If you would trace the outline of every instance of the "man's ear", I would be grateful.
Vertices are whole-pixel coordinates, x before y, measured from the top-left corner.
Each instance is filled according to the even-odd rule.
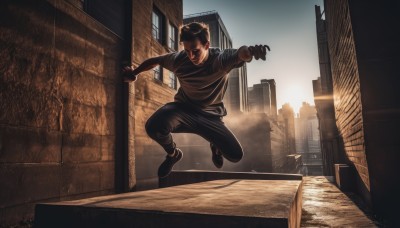
[[[207,43],[204,45],[206,50],[208,50],[210,46],[210,42],[208,40]]]

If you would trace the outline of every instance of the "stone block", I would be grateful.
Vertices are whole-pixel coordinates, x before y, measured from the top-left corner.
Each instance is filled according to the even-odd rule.
[[[59,164],[56,163],[52,164],[0,164],[0,181],[3,185],[0,189],[0,207],[2,208],[46,199],[59,197],[60,189],[60,168]]]
[[[355,169],[350,166],[346,164],[335,164],[335,175],[336,183],[339,189],[343,191],[347,191],[354,192],[356,188]]]
[[[90,192],[94,192],[106,189],[114,189],[114,162],[112,161],[110,162],[102,162],[80,163],[76,163],[64,164],[61,168],[61,196],[74,195],[82,194]]]
[[[302,181],[262,180],[250,180],[230,179],[205,182],[147,191],[135,192],[79,200],[54,203],[38,204],[35,210],[35,226],[40,227],[74,227],[78,226],[89,227],[202,227],[300,227],[300,222],[302,210]]]
[[[101,153],[101,136],[88,134],[64,134],[63,137],[63,142],[62,159],[63,163],[74,163],[78,162],[80,163],[87,162],[100,161],[102,156]]]
[[[114,135],[110,135],[112,136],[101,136],[101,144],[100,148],[101,152],[101,159],[99,160],[106,161],[110,161],[115,160],[116,146],[116,136]]]
[[[71,83],[72,89],[72,99],[82,104],[93,106],[105,106],[107,102],[106,86],[102,78],[98,77],[98,76],[82,70],[77,70],[75,75],[72,76],[72,85]],[[113,105],[116,101],[115,100],[109,105]],[[111,92],[115,94],[115,90]]]
[[[106,110],[105,108],[98,106],[90,106],[72,102],[71,100],[65,100],[63,108],[63,131],[70,133],[81,133],[101,135],[107,134],[106,132],[110,132],[113,125],[114,119],[114,113],[107,113],[107,111],[115,111],[113,110]],[[105,125],[107,121],[107,131]],[[111,121],[113,123],[108,123]],[[113,130],[112,134],[115,132]]]
[[[45,128],[52,130],[59,130],[59,116],[62,108],[62,104],[57,96],[50,91],[40,90],[18,83],[0,83],[0,110],[2,110],[0,117],[0,123],[14,125]]]
[[[61,133],[53,131],[48,131],[44,129],[27,128],[23,128],[0,126],[0,163],[37,163],[60,162],[61,158]]]

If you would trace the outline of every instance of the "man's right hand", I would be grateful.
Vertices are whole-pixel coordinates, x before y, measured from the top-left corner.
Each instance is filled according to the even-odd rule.
[[[122,70],[122,74],[124,82],[133,82],[137,80],[137,75],[133,74],[133,72],[134,70],[132,66],[125,66]]]

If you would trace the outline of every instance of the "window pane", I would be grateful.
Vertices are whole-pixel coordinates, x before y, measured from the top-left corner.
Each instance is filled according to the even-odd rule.
[[[174,89],[176,89],[177,86],[176,77],[174,73],[170,71],[169,76],[170,82],[169,86]]]
[[[169,24],[169,35],[168,44],[169,48],[173,49],[174,51],[176,48],[176,29],[173,25]]]
[[[159,40],[159,32],[160,34],[159,29],[160,29],[159,26],[159,15],[153,11],[152,14],[152,34],[155,39]]]
[[[162,67],[158,66],[153,69],[154,73],[154,78],[161,81],[162,79],[161,72],[161,68]]]

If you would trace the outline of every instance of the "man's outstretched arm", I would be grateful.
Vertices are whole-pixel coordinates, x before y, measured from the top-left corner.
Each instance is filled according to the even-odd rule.
[[[262,60],[266,60],[267,49],[269,52],[270,50],[269,46],[265,45],[256,45],[254,46],[244,46],[240,47],[238,51],[239,51],[238,55],[239,57],[239,61],[242,61],[249,62],[252,60],[253,56],[257,60],[261,58]]]
[[[157,57],[149,58],[143,62],[135,69],[134,70],[132,66],[127,66],[122,69],[123,77],[123,78],[125,82],[129,82],[136,81],[137,77],[137,75],[144,71],[146,71],[152,69],[158,65],[159,65],[161,60],[161,56],[159,56]]]

